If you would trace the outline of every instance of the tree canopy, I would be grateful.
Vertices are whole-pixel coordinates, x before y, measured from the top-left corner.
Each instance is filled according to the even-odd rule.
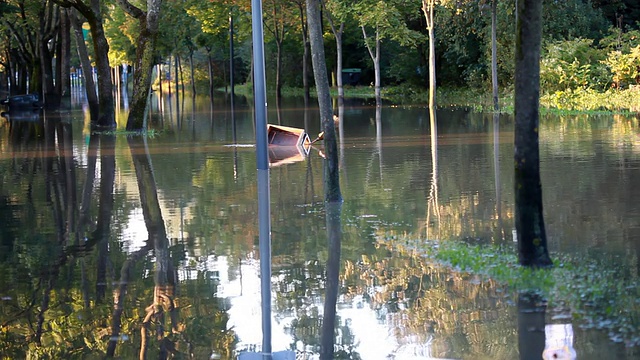
[[[555,91],[565,88],[625,88],[640,81],[623,68],[631,68],[638,61],[633,54],[639,29],[640,7],[635,1],[570,0],[561,2],[545,0],[543,5],[542,92]],[[341,67],[361,69],[359,85],[365,86],[376,83],[382,88],[393,85],[428,87],[428,64],[429,52],[426,22],[419,3],[398,0],[390,1],[359,0],[354,2],[325,0],[323,13],[327,21],[322,21],[330,85],[335,85],[339,76],[331,22],[341,27]],[[61,56],[53,49],[62,40],[60,14],[65,7],[78,7],[88,24],[101,24],[108,47],[108,66],[135,65],[136,38],[141,30],[139,22],[126,14],[115,2],[84,3],[79,0],[7,0],[0,3],[0,27],[3,40],[0,51],[0,71],[13,76],[1,79],[0,85],[17,93],[39,90],[56,74],[46,75],[47,67],[42,65]],[[251,81],[250,1],[232,0],[209,2],[189,0],[178,6],[171,2],[162,2],[158,24],[158,38],[152,61],[157,65],[167,64],[169,57],[189,59],[192,69],[180,68],[179,82],[193,77],[194,88],[221,87],[229,83],[229,17],[234,17],[234,75],[238,82]],[[435,47],[437,83],[443,86],[460,86],[483,89],[491,88],[491,2],[486,0],[434,1]],[[307,31],[300,14],[298,1],[274,0],[265,4],[265,53],[268,89],[302,87],[303,73],[305,38],[299,34]],[[498,1],[496,7],[497,69],[500,86],[510,88],[513,84],[516,13],[514,2]],[[96,67],[100,62],[91,43],[97,41],[93,30],[85,33],[91,63]],[[579,43],[582,51],[573,59],[567,57]],[[80,67],[80,59],[74,55],[69,65],[74,69]],[[94,17],[96,9],[104,12],[105,16]],[[51,53],[49,58],[42,58],[43,51]],[[376,82],[376,66],[379,66],[379,78]],[[141,11],[147,11],[146,6],[141,4]]]

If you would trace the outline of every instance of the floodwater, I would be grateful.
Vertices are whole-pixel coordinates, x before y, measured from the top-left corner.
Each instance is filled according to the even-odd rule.
[[[149,126],[155,130],[148,138],[89,134],[81,99],[73,98],[71,110],[44,113],[12,114],[0,121],[0,358],[103,358],[105,354],[121,358],[235,358],[241,351],[260,352],[262,343],[260,269],[258,192],[252,103],[239,98],[232,113],[228,100],[180,99],[154,97]],[[335,359],[540,359],[544,358],[639,359],[640,304],[636,298],[620,313],[611,298],[608,303],[561,299],[549,304],[534,295],[520,294],[500,282],[433,263],[419,249],[441,241],[514,247],[513,152],[513,118],[504,114],[498,118],[464,109],[442,109],[437,112],[437,131],[431,129],[428,110],[422,105],[376,107],[367,100],[347,99],[338,125],[340,182],[344,201],[341,206],[325,206],[323,199],[323,150],[321,141],[309,149],[270,148],[270,186],[272,351],[293,350],[297,359],[318,359],[321,349],[333,346]],[[541,165],[546,227],[552,257],[567,256],[593,265],[587,274],[570,279],[588,291],[594,278],[634,293],[640,267],[640,129],[637,115],[542,116],[540,130]],[[269,105],[269,123],[305,128],[313,139],[320,129],[316,105],[296,98]],[[124,127],[126,108],[120,103],[117,120]]]

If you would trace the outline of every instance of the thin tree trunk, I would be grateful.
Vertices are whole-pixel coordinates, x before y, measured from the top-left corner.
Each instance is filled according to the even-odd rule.
[[[175,87],[176,117],[178,120],[180,111],[179,101],[180,97],[179,84],[179,56],[175,54],[174,59],[175,79],[174,78]]]
[[[366,31],[365,27],[361,25],[361,28],[367,49],[373,62],[374,66],[374,88],[376,100],[376,104],[380,107],[381,92],[380,88],[381,84],[380,53],[380,42],[379,31],[377,27],[376,27],[374,43],[375,49],[372,49],[369,43],[369,38]]]
[[[277,45],[276,66],[276,94],[277,98],[280,98],[282,94],[281,90],[282,90],[281,68],[282,66],[282,44],[280,41],[276,41]]]
[[[429,107],[433,109],[436,105],[436,73],[435,50],[435,33],[434,14],[435,0],[422,0],[422,9],[425,15],[427,26],[429,42]]]
[[[195,96],[196,94],[196,90],[194,76],[193,54],[193,51],[191,51],[189,55],[190,75],[190,79],[192,92],[192,96]]]
[[[498,86],[497,59],[497,34],[496,36],[497,28],[497,0],[492,0],[492,17],[491,34],[492,54],[492,58],[491,62],[492,66],[492,83],[493,97],[494,111],[499,111]]]
[[[336,38],[336,42],[337,62],[336,66],[337,70],[336,78],[338,90],[339,103],[344,100],[344,85],[342,76],[343,64],[343,50],[342,46],[343,46],[342,38],[344,27],[344,22],[340,24],[339,31],[338,29],[334,34]],[[342,120],[342,118],[339,119]]]
[[[302,68],[303,88],[305,97],[309,99],[310,91],[308,77],[308,65],[309,51],[308,28],[305,16],[306,11],[304,7],[304,3],[298,3],[300,13],[301,25],[302,43],[303,47]]]
[[[209,94],[211,98],[213,100],[214,92],[213,70],[212,62],[213,60],[209,52],[208,55],[208,64],[209,84]]]
[[[324,145],[326,154],[325,169],[326,173],[325,180],[325,202],[331,202],[342,201],[339,180],[339,173],[337,145],[330,93],[326,67],[326,61],[324,51],[324,45],[322,33],[319,0],[307,0],[307,16],[314,74],[320,112],[320,116],[323,127],[324,135]]]

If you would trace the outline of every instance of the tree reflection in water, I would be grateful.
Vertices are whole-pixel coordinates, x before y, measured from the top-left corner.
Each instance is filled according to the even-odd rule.
[[[215,294],[215,284],[208,271],[196,270],[179,282],[174,265],[184,257],[180,252],[176,254],[167,236],[158,199],[149,154],[141,138],[129,138],[140,196],[140,204],[125,204],[117,214],[140,205],[149,236],[143,248],[130,253],[123,250],[118,229],[111,224],[114,216],[114,196],[121,196],[115,187],[116,169],[116,136],[89,134],[85,157],[80,149],[74,148],[71,122],[64,113],[48,113],[46,119],[11,123],[10,129],[1,129],[8,140],[4,153],[11,152],[12,162],[0,162],[2,181],[0,199],[13,199],[0,203],[0,213],[13,213],[2,218],[15,220],[3,224],[2,243],[4,252],[0,265],[2,276],[0,311],[0,353],[10,358],[118,357],[122,358],[179,356],[207,358],[213,353],[231,359],[235,344],[234,332],[227,329],[228,317],[215,296],[202,297],[202,287],[209,287],[208,293]],[[113,304],[104,297],[108,290],[113,292]],[[9,245],[5,240],[5,234],[13,240]],[[99,177],[98,190],[93,186]],[[119,277],[113,272],[120,267]]]

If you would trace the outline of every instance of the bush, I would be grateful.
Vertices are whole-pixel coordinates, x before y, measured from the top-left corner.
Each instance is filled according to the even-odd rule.
[[[603,89],[607,89],[611,76],[606,66],[601,62],[606,58],[605,51],[597,49],[593,47],[593,40],[589,39],[575,39],[571,40],[554,41],[548,44],[545,48],[544,55],[541,63],[540,74],[541,88],[546,92],[564,91],[571,89],[588,89],[592,88]]]

